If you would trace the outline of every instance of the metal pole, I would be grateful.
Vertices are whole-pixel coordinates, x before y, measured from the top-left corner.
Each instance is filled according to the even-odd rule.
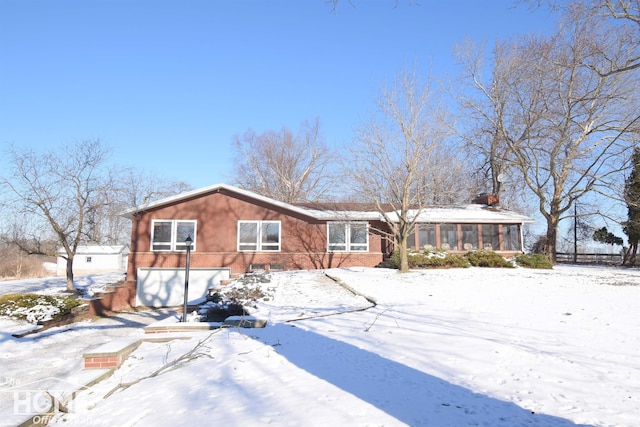
[[[189,235],[185,241],[186,245],[186,256],[185,275],[184,292],[183,313],[182,322],[187,322],[188,300],[188,287],[189,279],[190,259],[191,245],[192,241]]]
[[[577,229],[578,225],[577,218],[577,202],[574,202],[574,250],[573,263],[576,264],[578,255],[577,253],[578,249],[577,236]]]

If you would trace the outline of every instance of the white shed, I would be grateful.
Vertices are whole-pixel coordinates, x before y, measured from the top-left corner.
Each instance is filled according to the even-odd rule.
[[[74,274],[86,274],[116,272],[126,272],[128,259],[129,249],[123,245],[115,245],[111,246],[101,245],[78,246],[75,254],[73,269]],[[61,248],[58,252],[57,263],[57,275],[62,276],[66,275],[66,259],[62,257],[65,251]]]

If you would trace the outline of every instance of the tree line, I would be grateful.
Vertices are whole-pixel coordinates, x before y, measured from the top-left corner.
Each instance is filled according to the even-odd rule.
[[[640,8],[638,0],[580,0],[548,2],[558,18],[557,30],[548,35],[525,35],[507,40],[497,40],[490,48],[467,40],[454,50],[460,67],[459,81],[446,86],[409,68],[401,69],[393,80],[382,85],[369,117],[356,125],[350,144],[337,150],[326,144],[319,119],[306,121],[296,133],[287,127],[258,133],[250,129],[233,137],[234,166],[231,183],[287,203],[318,201],[358,201],[372,203],[392,226],[389,237],[400,251],[401,270],[408,270],[406,241],[415,224],[416,212],[430,204],[462,203],[483,192],[498,194],[505,206],[524,211],[534,210],[545,220],[545,232],[536,245],[554,262],[560,222],[573,216],[572,208],[579,200],[590,209],[582,214],[623,224],[631,249],[624,262],[635,262],[640,220],[636,143],[640,124],[639,70],[640,58]],[[70,290],[73,286],[72,263],[78,245],[89,242],[108,244],[128,242],[129,234],[117,213],[138,204],[186,190],[187,185],[142,175],[130,169],[105,168],[108,151],[98,140],[69,146],[62,155],[13,149],[8,153],[14,170],[3,180],[3,189],[14,198],[6,208],[11,224],[3,232],[3,240],[15,244],[27,253],[51,254],[54,247],[63,247],[68,261],[67,275]],[[601,206],[626,202],[629,218],[615,218]],[[387,217],[391,205],[395,218]],[[332,11],[339,13],[335,0]]]

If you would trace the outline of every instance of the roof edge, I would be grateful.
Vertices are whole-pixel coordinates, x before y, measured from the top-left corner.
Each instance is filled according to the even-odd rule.
[[[285,209],[307,216],[317,219],[313,211],[284,202],[279,201],[259,194],[254,192],[230,185],[222,183],[218,183],[213,185],[185,192],[152,202],[140,205],[122,212],[120,216],[131,219],[136,213],[157,208],[182,201],[190,198],[194,198],[203,195],[216,192],[223,190],[240,195]]]
[[[293,212],[321,221],[336,219],[331,213],[350,214],[345,217],[357,217],[357,213],[361,215],[361,220],[382,220],[381,215],[378,211],[356,212],[352,212],[335,209],[319,210],[311,207],[301,206],[280,201],[274,199],[254,192],[230,185],[222,183],[218,183],[210,186],[188,191],[152,202],[143,204],[127,210],[118,215],[130,219],[137,213],[162,207],[171,204],[180,202],[187,199],[193,198],[223,190]],[[503,212],[514,215],[512,219],[514,223],[535,223],[534,219],[503,208],[496,208]],[[485,207],[482,205],[476,204],[460,205],[459,207]],[[365,213],[371,214],[370,216],[362,215]],[[441,206],[450,208],[456,206]],[[496,220],[496,222],[504,222],[504,220],[500,221]],[[463,220],[457,222],[467,222]],[[339,207],[338,203],[334,206]]]

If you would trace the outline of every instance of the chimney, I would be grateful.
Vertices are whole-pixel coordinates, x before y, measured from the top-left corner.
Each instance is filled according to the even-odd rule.
[[[472,201],[473,204],[483,204],[489,206],[495,206],[499,205],[499,196],[494,194],[488,194],[484,193],[482,194],[481,194]]]

